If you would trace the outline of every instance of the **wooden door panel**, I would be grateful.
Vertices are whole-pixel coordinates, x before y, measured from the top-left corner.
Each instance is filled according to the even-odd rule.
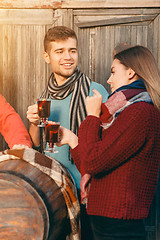
[[[149,48],[153,53],[157,61],[160,57],[158,53],[159,51],[159,46],[158,41],[160,40],[159,33],[156,28],[160,29],[159,17],[160,9],[102,9],[96,10],[86,10],[86,12],[81,10],[73,10],[74,18],[74,27],[79,39],[79,65],[81,69],[95,81],[99,82],[105,86],[109,91],[109,87],[106,82],[110,74],[110,68],[113,57],[113,50],[116,45],[122,42],[126,42],[132,45],[140,44],[145,46]],[[160,67],[160,62],[158,62],[158,63]]]

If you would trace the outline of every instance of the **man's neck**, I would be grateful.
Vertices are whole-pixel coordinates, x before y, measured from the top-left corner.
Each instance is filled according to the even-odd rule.
[[[55,79],[57,83],[58,86],[60,86],[65,83],[65,82],[68,78],[61,76],[56,76],[55,74]]]

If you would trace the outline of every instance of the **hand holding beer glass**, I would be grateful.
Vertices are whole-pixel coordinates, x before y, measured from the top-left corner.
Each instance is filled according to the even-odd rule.
[[[50,115],[50,105],[51,101],[48,99],[43,98],[39,98],[37,99],[38,109],[38,114],[41,119],[39,127],[45,127],[45,126],[48,122],[48,118]]]
[[[46,151],[45,149],[45,152],[50,152],[57,153],[59,152],[54,149],[56,141],[57,142],[58,142],[59,132],[60,122],[48,122],[48,123],[45,127],[45,134],[46,142],[48,142],[49,147]]]

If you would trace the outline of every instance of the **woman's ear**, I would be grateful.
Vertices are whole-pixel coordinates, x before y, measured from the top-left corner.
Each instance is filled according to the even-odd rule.
[[[50,57],[48,53],[47,52],[43,52],[43,56],[46,63],[49,64],[50,64]]]
[[[131,68],[129,68],[128,77],[129,75],[129,80],[132,80],[136,75],[135,71]]]

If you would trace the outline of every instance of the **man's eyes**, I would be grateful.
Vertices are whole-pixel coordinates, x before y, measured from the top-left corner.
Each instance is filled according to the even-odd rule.
[[[60,51],[56,51],[56,53],[61,54],[59,53],[63,53],[63,51],[59,50]]]
[[[77,53],[77,50],[71,50],[72,53]]]
[[[59,50],[55,52],[58,54],[60,54],[64,52],[63,50]],[[77,50],[71,50],[68,52],[73,53],[77,53]]]

